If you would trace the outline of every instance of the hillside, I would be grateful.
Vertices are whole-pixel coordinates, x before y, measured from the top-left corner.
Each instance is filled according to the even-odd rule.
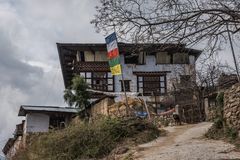
[[[20,151],[18,155],[14,158],[17,160],[39,160],[46,159],[57,160],[61,160],[90,159],[100,159],[105,157],[114,156],[114,154],[121,154],[127,152],[131,146],[135,146],[138,144],[145,143],[152,140],[156,138],[160,135],[160,131],[153,124],[148,122],[144,120],[132,118],[125,119],[107,118],[102,118],[97,121],[90,123],[79,121],[76,122],[71,125],[63,130],[53,131],[49,133],[31,135],[30,142],[26,150]]]

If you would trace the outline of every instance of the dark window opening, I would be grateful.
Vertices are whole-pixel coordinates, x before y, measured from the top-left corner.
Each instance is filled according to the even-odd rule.
[[[123,87],[125,84],[125,90],[126,92],[130,92],[130,80],[124,80],[124,85],[123,84],[123,80],[120,80],[121,84],[121,90],[123,93],[124,89]]]
[[[65,116],[61,115],[53,115],[49,117],[51,118],[50,119],[49,128],[52,129],[57,129],[55,128],[60,129],[65,127]]]
[[[77,51],[76,58],[78,62],[85,62],[85,56],[83,51]]]
[[[125,64],[138,64],[138,55],[129,53],[125,53],[127,54],[124,54],[124,60]]]
[[[81,61],[84,62],[85,61],[85,57],[84,52],[80,52]]]
[[[154,76],[142,75],[144,76],[138,76],[137,78],[138,88],[138,92],[143,93],[145,95],[161,95],[166,93],[166,75]]]
[[[136,64],[141,65],[146,63],[146,52],[141,52],[139,53],[125,53],[124,56],[124,60],[125,64]]]
[[[100,80],[96,80],[96,84],[99,85],[100,84]]]
[[[105,72],[93,72],[92,75],[92,89],[104,91],[107,91],[107,84],[108,86],[106,76],[108,74]]]

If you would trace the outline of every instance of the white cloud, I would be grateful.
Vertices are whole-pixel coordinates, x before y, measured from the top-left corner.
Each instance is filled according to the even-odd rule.
[[[0,145],[2,146],[6,142],[8,137],[12,135],[16,124],[20,122],[20,118],[17,117],[18,109],[19,105],[27,101],[28,101],[29,96],[23,93],[22,93],[20,89],[17,89],[9,85],[4,86],[6,87],[1,87],[0,90],[1,104],[0,111],[0,115],[1,119],[0,126],[1,130],[0,131]]]
[[[17,116],[18,109],[21,104],[42,105],[64,105],[62,95],[64,88],[61,70],[56,46],[56,42],[77,42],[81,43],[94,42],[103,42],[104,37],[95,33],[94,27],[89,23],[94,13],[95,0],[91,0],[35,0],[0,0],[0,57],[0,72],[1,76],[0,83],[0,95],[1,99],[0,112],[1,119],[0,124],[0,147],[4,146],[3,140],[12,136],[11,134],[14,130],[15,124],[21,121]]]

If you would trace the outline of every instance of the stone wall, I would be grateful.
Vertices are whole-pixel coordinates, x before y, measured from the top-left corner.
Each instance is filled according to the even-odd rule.
[[[115,102],[113,98],[109,98],[107,97],[97,101],[98,102],[92,105],[92,106],[88,111],[90,114],[91,118],[93,118],[94,119],[99,117],[100,116],[106,116],[119,117],[123,117],[127,115],[127,109],[128,111],[130,116],[134,116],[136,113],[137,112],[147,112],[143,100],[138,98],[132,98],[128,97],[128,104],[129,108],[128,110],[125,104],[125,100],[123,101]],[[148,109],[150,114],[152,115],[155,114],[155,111],[153,107],[149,105],[148,104]]]
[[[208,121],[214,121],[216,119],[217,111],[217,107],[216,100],[217,94],[213,94],[215,95],[204,98],[204,107],[206,119]]]
[[[230,127],[236,128],[236,129],[240,130],[240,83],[234,85],[233,86],[224,92],[224,117],[226,121],[226,124]]]
[[[109,114],[109,105],[111,105],[115,103],[114,99],[112,98],[107,97],[105,98],[104,98],[100,100],[90,108],[90,114],[92,118],[96,118],[100,115],[104,115],[108,116]]]

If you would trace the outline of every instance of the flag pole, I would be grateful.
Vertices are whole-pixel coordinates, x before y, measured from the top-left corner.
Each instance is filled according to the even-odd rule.
[[[122,83],[125,97],[126,105],[126,113],[128,117],[129,115],[129,110],[130,108],[129,107],[127,95],[126,92],[125,83],[124,79],[125,81],[122,68],[122,64],[121,66],[121,71],[122,75],[121,73],[122,81]],[[114,26],[114,32],[116,33],[115,23]]]
[[[240,82],[240,79],[239,70],[236,58],[233,46],[232,41],[230,34],[229,27],[228,26],[228,22],[227,25],[227,31],[230,44],[231,49],[234,62],[236,70],[238,82]]]
[[[120,68],[122,80],[123,90],[125,95],[126,105],[126,113],[128,117],[129,115],[129,109],[128,100],[126,92],[124,77],[122,68],[121,61],[119,54],[119,52],[117,49],[118,55],[120,66],[121,70]],[[115,37],[107,39],[109,38],[107,36],[105,39],[108,46],[108,43],[110,43],[109,41],[113,40],[113,38],[116,42],[115,50],[117,47],[118,49],[118,44],[115,28],[115,24],[114,27],[114,33],[113,33]],[[116,73],[115,75],[117,75]],[[108,51],[109,53],[109,50]],[[119,73],[118,74],[119,76]]]
[[[121,69],[122,75],[121,73],[122,81],[123,89],[125,97],[126,105],[126,112],[129,117],[129,111],[130,107],[129,109],[128,98],[126,92],[125,84],[123,72],[122,67],[121,65]]]

